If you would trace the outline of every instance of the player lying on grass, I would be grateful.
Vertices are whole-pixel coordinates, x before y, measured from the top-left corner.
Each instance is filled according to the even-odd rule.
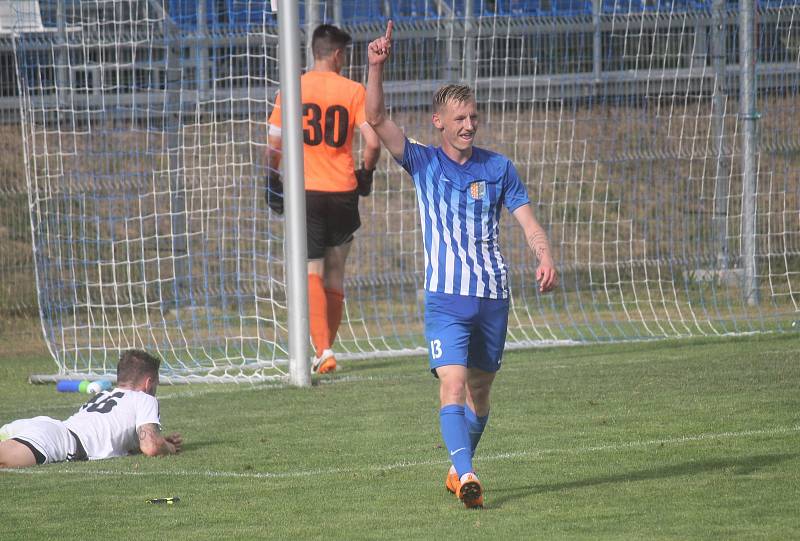
[[[159,380],[159,359],[141,350],[127,350],[121,356],[117,370],[117,388],[98,393],[67,420],[61,421],[44,416],[14,421],[0,428],[0,464],[0,468],[24,467],[55,462],[95,460],[120,456],[141,452],[149,456],[156,456],[180,453],[182,445],[182,436],[176,433],[163,437],[160,430],[159,406],[155,396]]]
[[[446,479],[446,487],[468,507],[483,507],[483,488],[474,471],[472,458],[488,419],[490,389],[501,364],[509,312],[509,293],[506,267],[498,246],[499,217],[503,205],[515,217],[539,263],[536,274],[540,292],[548,292],[557,285],[557,274],[546,233],[534,216],[526,190],[509,159],[499,154],[473,146],[478,120],[475,98],[470,87],[452,84],[439,88],[434,97],[432,121],[441,138],[441,147],[430,147],[406,138],[403,131],[386,115],[383,90],[383,67],[390,54],[392,25],[390,21],[385,34],[368,45],[369,66],[366,103],[367,119],[391,154],[414,179],[425,249],[425,325],[430,369],[440,381],[440,428],[452,465]]]

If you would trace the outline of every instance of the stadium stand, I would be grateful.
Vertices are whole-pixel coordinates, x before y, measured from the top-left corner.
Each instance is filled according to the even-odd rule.
[[[383,22],[390,18],[400,22],[446,19],[453,14],[458,17],[465,15],[467,0],[390,0],[386,1],[364,0],[341,0],[341,23],[345,25]],[[270,0],[205,0],[206,30],[213,32],[240,32],[258,28],[263,24],[277,24],[277,15],[271,11]],[[565,17],[588,16],[592,14],[592,0],[473,0],[473,17]],[[606,15],[642,13],[679,13],[711,10],[712,0],[601,0],[601,14]],[[190,31],[198,29],[199,3],[195,0],[168,0],[167,5],[170,14],[180,29]],[[759,0],[760,9],[783,7],[797,4],[798,0]],[[334,22],[333,2],[320,2],[322,21]],[[55,25],[55,10],[42,6],[42,21],[45,27]],[[727,0],[728,9],[737,9],[738,0]],[[300,24],[305,24],[305,10],[300,8]],[[80,0],[65,0],[68,5],[78,5]]]

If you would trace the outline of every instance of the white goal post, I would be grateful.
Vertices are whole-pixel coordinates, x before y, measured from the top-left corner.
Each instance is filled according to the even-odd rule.
[[[500,243],[511,271],[512,304],[508,348],[765,332],[790,332],[800,309],[800,52],[799,7],[792,1],[753,2],[632,0],[386,0],[301,1],[297,33],[304,36],[312,21],[338,22],[354,36],[346,75],[365,83],[366,43],[383,32],[388,17],[395,21],[393,56],[387,68],[387,104],[394,119],[415,139],[435,145],[437,139],[429,120],[431,93],[445,81],[464,81],[475,87],[481,115],[477,143],[512,158],[554,245],[562,286],[552,295],[538,295],[532,278],[536,264],[513,220],[504,217]],[[229,0],[211,3],[182,0],[42,0],[36,3],[43,30],[18,30],[15,41],[36,278],[43,333],[61,378],[112,375],[120,350],[139,346],[161,355],[165,382],[288,380],[289,322],[286,222],[265,205],[266,121],[279,86],[277,19],[268,0]],[[333,349],[343,361],[390,356],[425,355],[420,294],[423,281],[422,241],[412,182],[384,151],[371,197],[360,199],[362,221],[348,263],[345,316]]]

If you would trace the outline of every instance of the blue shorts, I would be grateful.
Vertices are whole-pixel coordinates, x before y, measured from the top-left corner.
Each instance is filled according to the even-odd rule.
[[[506,337],[509,312],[509,299],[493,299],[432,292],[426,292],[425,305],[425,331],[429,354],[429,363],[431,371],[435,374],[436,368],[447,365],[461,365],[470,368],[477,368],[487,372],[497,372],[500,368]]]

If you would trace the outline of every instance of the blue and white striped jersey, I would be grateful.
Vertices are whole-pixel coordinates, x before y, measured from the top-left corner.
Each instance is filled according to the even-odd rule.
[[[530,202],[526,190],[510,160],[499,154],[475,146],[469,160],[463,166],[451,160],[440,147],[431,147],[406,139],[402,167],[412,175],[415,184],[425,249],[425,287],[427,291],[497,299],[509,297],[506,266],[498,245],[498,237],[501,206],[505,205],[510,212]]]

